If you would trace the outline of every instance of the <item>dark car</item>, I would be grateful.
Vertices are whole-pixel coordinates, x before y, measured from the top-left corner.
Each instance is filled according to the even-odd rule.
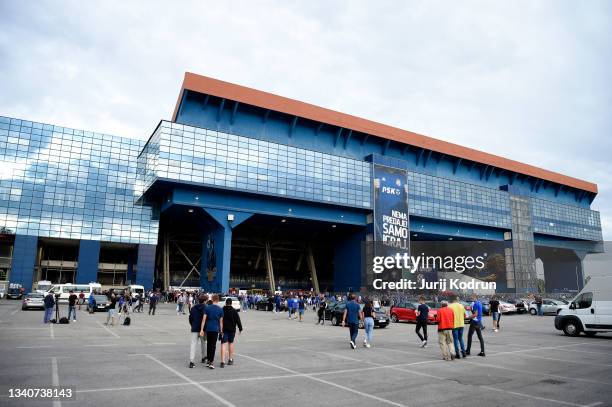
[[[491,315],[490,306],[489,300],[481,300],[482,308],[483,315]]]
[[[7,299],[21,299],[23,295],[22,286],[19,284],[15,284],[11,283],[7,291],[6,295]]]
[[[106,311],[109,301],[107,296],[105,295],[94,295],[95,305],[94,312],[97,311]],[[88,303],[88,299],[86,299],[87,304]]]
[[[346,308],[346,302],[342,301],[329,304],[325,311],[325,319],[330,320],[332,324],[337,326],[341,325],[342,320],[344,312]],[[374,318],[374,327],[384,328],[389,325],[390,321],[391,321],[389,315],[384,311],[380,309],[374,309],[375,314],[376,318]],[[359,327],[363,329],[363,324],[360,320]],[[361,309],[363,309],[363,304],[360,304]]]
[[[265,298],[265,297],[261,299],[255,304],[255,309],[258,310],[269,311],[273,311],[274,307],[274,299],[272,298]]]
[[[516,306],[516,311],[519,315],[520,314],[528,312],[528,306],[525,300],[521,299],[510,299],[506,301],[506,302]]]

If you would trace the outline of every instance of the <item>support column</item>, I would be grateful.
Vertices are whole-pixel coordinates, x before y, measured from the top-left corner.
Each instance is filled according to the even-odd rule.
[[[13,248],[10,273],[7,277],[11,283],[18,283],[22,285],[27,292],[31,292],[33,281],[35,264],[37,251],[38,237],[25,235],[16,235]]]
[[[272,260],[271,252],[270,243],[266,241],[265,246],[265,259],[266,267],[269,283],[270,293],[272,294],[276,291]]]
[[[169,285],[170,281],[169,258],[169,237],[166,231],[163,236],[162,251],[163,249],[162,260],[162,276],[163,290],[168,290]]]
[[[365,266],[364,257],[362,250],[362,244],[365,240],[365,229],[353,232],[346,236],[336,244],[334,256],[334,291],[360,291],[362,284],[362,273]]]
[[[309,245],[307,255],[307,259],[308,267],[311,273],[311,277],[314,293],[316,294],[320,293],[318,279],[317,274],[314,257],[312,251],[312,249]]]
[[[98,267],[100,248],[100,241],[94,240],[80,240],[77,269],[75,279],[77,284],[87,284],[91,282],[97,282]]]
[[[226,293],[229,291],[232,233],[232,229],[252,216],[251,213],[224,210],[208,208],[202,208],[214,221],[211,226],[204,234],[203,242],[202,266],[200,275],[202,288],[207,291],[217,293]]]
[[[155,263],[155,259],[156,245],[146,244],[139,244],[138,247],[137,268],[136,279],[136,284],[144,286],[145,291],[150,290],[153,286]]]

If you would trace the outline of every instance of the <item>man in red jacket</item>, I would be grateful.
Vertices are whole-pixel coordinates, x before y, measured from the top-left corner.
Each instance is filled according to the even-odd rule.
[[[438,311],[436,316],[438,323],[438,338],[441,351],[444,360],[449,361],[455,358],[452,356],[455,354],[452,335],[452,331],[454,327],[454,313],[448,306],[447,301],[441,301],[441,307]]]

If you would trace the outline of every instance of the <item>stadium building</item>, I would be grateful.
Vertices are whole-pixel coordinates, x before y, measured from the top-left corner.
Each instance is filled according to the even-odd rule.
[[[404,245],[421,241],[502,242],[505,265],[497,279],[499,292],[535,292],[541,279],[547,292],[579,289],[583,283],[582,261],[588,253],[601,251],[602,234],[599,213],[589,208],[598,192],[595,184],[501,157],[291,99],[187,72],[171,119],[158,122],[147,142],[0,116],[0,278],[29,287],[36,281],[88,283],[95,281],[108,285],[141,284],[146,287],[199,286],[209,291],[226,292],[231,288],[331,291],[357,290],[363,287],[364,243],[392,238]]]

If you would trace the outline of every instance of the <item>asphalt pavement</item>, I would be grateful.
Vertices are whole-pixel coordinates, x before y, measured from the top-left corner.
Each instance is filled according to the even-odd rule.
[[[429,326],[430,344],[423,350],[414,332],[415,324],[397,323],[375,331],[372,348],[349,349],[347,328],[314,325],[315,312],[308,311],[303,323],[269,312],[251,310],[240,314],[246,331],[237,337],[235,365],[220,369],[210,370],[200,363],[193,369],[188,369],[189,331],[187,315],[177,315],[172,304],[160,304],[155,316],[133,313],[131,326],[105,327],[106,314],[78,311],[77,322],[66,325],[43,325],[43,311],[21,311],[19,301],[1,300],[0,305],[0,406],[104,406],[114,405],[147,406],[204,404],[208,406],[311,406],[315,405],[348,406],[612,406],[612,335],[567,337],[554,329],[553,316],[507,315],[502,318],[500,332],[492,333],[490,316],[485,318],[486,358],[476,356],[478,340],[470,358],[448,362],[441,359],[435,326]],[[64,400],[9,398],[9,389],[45,388],[53,386],[74,388],[76,397]],[[61,314],[67,315],[67,307],[62,305]]]

